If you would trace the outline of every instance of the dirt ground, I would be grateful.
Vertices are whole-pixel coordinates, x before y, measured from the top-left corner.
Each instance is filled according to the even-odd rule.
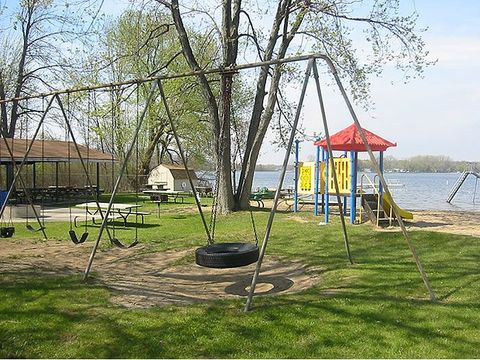
[[[198,266],[194,263],[193,257],[194,249],[175,251],[148,253],[142,244],[131,249],[123,250],[114,248],[97,252],[92,270],[96,272],[96,279],[112,291],[111,302],[128,307],[139,307],[143,308],[157,305],[184,304],[220,299],[246,297],[254,270],[254,264],[246,267],[231,269],[211,269]],[[2,239],[0,250],[0,272],[16,272],[20,277],[22,273],[49,274],[74,274],[82,277],[92,246],[91,242],[76,246],[67,242]],[[310,287],[319,282],[319,271],[315,269],[308,269],[300,263],[288,261],[271,256],[266,256],[256,291],[256,295],[267,295],[298,292]]]

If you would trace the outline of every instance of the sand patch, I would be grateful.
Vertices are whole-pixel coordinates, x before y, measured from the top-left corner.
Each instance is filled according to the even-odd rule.
[[[111,302],[129,307],[146,307],[173,304],[185,304],[222,299],[246,297],[255,265],[233,269],[211,269],[198,266],[193,261],[193,249],[148,253],[144,244],[134,248],[126,250],[112,248],[98,252],[93,265],[96,280],[112,291]],[[3,239],[0,249],[0,272],[11,272],[43,274],[74,274],[82,277],[92,247],[91,243],[76,246],[65,242]],[[300,263],[266,255],[256,293],[260,295],[268,295],[298,292],[311,287],[319,282],[319,270],[309,269]]]
[[[412,211],[413,215],[413,220],[404,221],[408,230],[415,231],[419,230],[440,232],[480,237],[480,212],[444,211]],[[391,228],[392,230],[399,230],[398,226]]]

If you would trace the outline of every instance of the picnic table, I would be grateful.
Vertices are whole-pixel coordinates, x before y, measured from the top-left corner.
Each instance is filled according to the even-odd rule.
[[[178,199],[179,201],[180,199],[181,203],[184,203],[184,199],[189,196],[189,194],[185,192],[178,191],[156,190],[144,190],[143,193],[150,196],[150,199],[155,202],[159,201],[162,202],[168,202],[170,198],[171,199],[175,202],[176,204]]]
[[[130,215],[141,216],[142,224],[144,224],[144,216],[151,214],[148,212],[142,212],[137,209],[142,206],[139,204],[112,203],[111,210],[109,215],[108,220],[114,221],[116,219],[120,218],[124,221],[124,226],[127,226],[127,220]],[[96,219],[102,219],[101,215],[96,202],[88,202],[75,205],[76,207],[85,209],[87,214],[88,214],[94,224],[96,224]],[[102,212],[106,212],[110,203],[102,202],[97,203],[102,211]],[[77,219],[83,217],[80,215],[74,217],[74,225],[77,226]]]

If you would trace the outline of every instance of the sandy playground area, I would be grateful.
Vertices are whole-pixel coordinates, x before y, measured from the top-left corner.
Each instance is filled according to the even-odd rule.
[[[246,297],[254,270],[255,264],[240,268],[230,269],[213,269],[201,267],[194,263],[194,249],[176,251],[148,252],[143,244],[126,250],[114,248],[98,251],[92,269],[95,273],[96,281],[110,289],[112,293],[111,302],[128,307],[145,307],[172,304],[188,304],[197,302],[221,299]],[[92,242],[75,246],[69,242],[10,239],[2,239],[0,250],[0,273],[13,273],[17,276],[36,274],[53,275],[57,274],[82,276],[92,248]],[[266,256],[262,267],[262,271],[256,291],[258,295],[299,292],[316,284],[319,280],[319,270],[309,269],[297,262],[288,261],[272,256]]]

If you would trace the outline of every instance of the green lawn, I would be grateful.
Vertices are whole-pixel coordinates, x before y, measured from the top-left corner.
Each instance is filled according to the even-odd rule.
[[[344,250],[341,229],[337,221],[327,226],[318,226],[319,219],[307,213],[296,215],[279,213],[276,219],[267,253],[301,260],[307,265],[320,269],[322,281],[315,287],[298,294],[255,298],[253,312],[243,313],[244,300],[218,301],[199,305],[163,307],[131,310],[109,303],[109,290],[94,282],[88,284],[82,283],[81,276],[38,276],[11,272],[0,274],[0,357],[105,357],[109,358],[132,357],[195,358],[199,357],[282,358],[334,357],[351,358],[480,358],[480,238],[427,232],[413,232],[412,237],[440,302],[431,303],[401,233],[375,231],[368,225],[348,226],[355,266],[349,265]],[[139,228],[139,237],[149,251],[194,247],[205,242],[199,216],[182,205],[163,205],[160,219],[153,215],[146,218],[149,225]],[[219,241],[252,239],[249,212],[219,217],[216,233]],[[69,223],[47,223],[49,237],[65,242]],[[267,211],[259,211],[254,214],[261,236],[268,216]],[[132,227],[125,229],[118,227],[118,237],[128,242],[135,232]],[[16,238],[33,237],[21,227],[17,226]],[[89,226],[91,242],[99,227]],[[155,205],[143,206],[154,211]]]

